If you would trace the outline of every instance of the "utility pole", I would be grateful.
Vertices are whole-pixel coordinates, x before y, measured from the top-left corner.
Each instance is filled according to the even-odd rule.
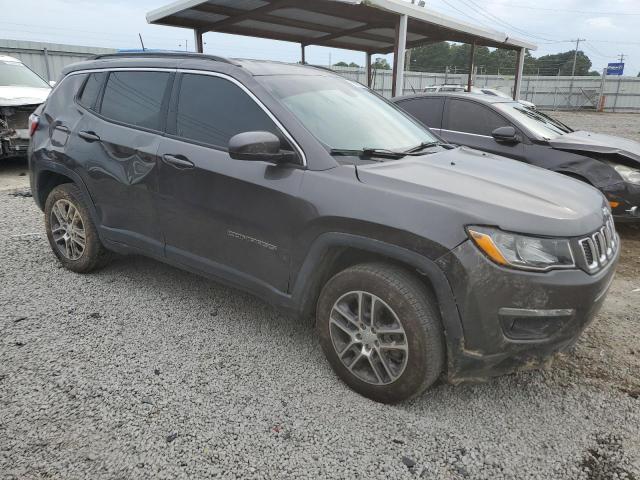
[[[572,105],[573,87],[576,68],[577,62],[577,55],[579,47],[579,44],[584,41],[586,41],[586,39],[577,38],[575,41],[576,41],[576,47],[574,53],[573,65],[572,70],[572,74],[569,92],[569,107],[573,106]]]

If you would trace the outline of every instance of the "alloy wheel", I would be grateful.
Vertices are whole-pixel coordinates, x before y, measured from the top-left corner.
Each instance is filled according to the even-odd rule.
[[[60,199],[53,205],[50,216],[50,227],[54,242],[61,254],[66,258],[70,260],[77,260],[81,258],[84,253],[86,245],[86,237],[83,220],[76,206],[66,199]]]
[[[386,385],[394,382],[402,375],[406,367],[409,353],[407,338],[404,328],[399,318],[390,306],[376,295],[363,291],[352,291],[341,296],[335,303],[330,314],[330,334],[333,346],[343,365],[354,375],[361,380],[373,385]]]

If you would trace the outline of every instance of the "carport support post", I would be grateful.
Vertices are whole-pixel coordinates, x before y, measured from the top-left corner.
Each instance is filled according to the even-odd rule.
[[[47,81],[51,81],[52,80],[51,75],[49,60],[48,49],[44,47],[43,51],[45,64],[47,77]]]
[[[194,29],[194,42],[197,54],[198,53],[203,53],[203,32],[199,29],[195,28],[197,29]]]
[[[476,46],[475,42],[471,43],[469,66],[468,78],[467,87],[467,91],[471,93],[471,89],[473,82],[473,76],[475,65],[475,56]]]
[[[367,81],[367,85],[370,89],[372,86],[372,55],[370,52],[366,52],[366,69]]]
[[[303,44],[301,44],[301,61],[302,65],[305,65],[306,63],[306,46]]]
[[[404,90],[404,78],[405,58],[407,37],[408,21],[408,15],[401,15],[398,20],[396,27],[396,38],[394,54],[393,77],[392,96],[402,95]]]
[[[515,80],[513,94],[513,99],[517,101],[520,99],[520,94],[523,74],[524,66],[525,50],[526,49],[522,48],[517,51],[517,62],[515,74]]]

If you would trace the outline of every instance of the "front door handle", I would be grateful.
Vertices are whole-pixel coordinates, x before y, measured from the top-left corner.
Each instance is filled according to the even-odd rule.
[[[169,165],[176,168],[181,169],[190,169],[195,167],[194,163],[189,160],[185,157],[181,155],[167,155],[162,156],[164,162]]]
[[[79,137],[90,143],[97,142],[101,140],[99,136],[94,132],[90,131],[80,131],[78,134]]]

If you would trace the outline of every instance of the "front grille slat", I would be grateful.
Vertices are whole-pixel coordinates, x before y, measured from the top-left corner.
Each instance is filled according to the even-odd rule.
[[[617,248],[617,236],[612,218],[608,212],[605,216],[605,222],[602,228],[591,235],[578,241],[583,259],[587,269],[590,273],[594,273],[605,267],[615,256]]]

